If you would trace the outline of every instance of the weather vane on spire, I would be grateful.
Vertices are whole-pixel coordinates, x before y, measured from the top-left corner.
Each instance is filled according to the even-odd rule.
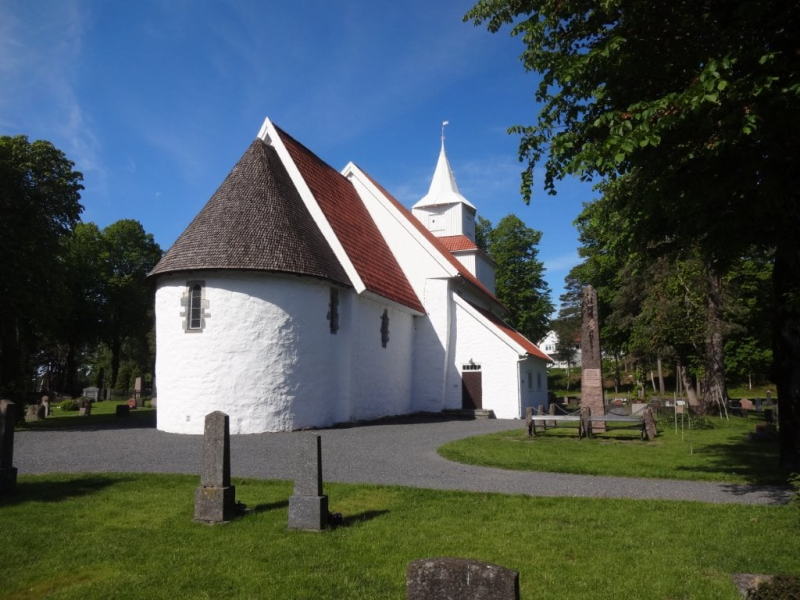
[[[443,121],[442,126],[442,134],[441,139],[443,144],[444,143],[445,137],[445,126],[449,124],[449,121]]]

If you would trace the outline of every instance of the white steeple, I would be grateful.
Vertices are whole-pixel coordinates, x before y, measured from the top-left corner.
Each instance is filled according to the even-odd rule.
[[[427,195],[417,202],[412,208],[415,209],[423,207],[448,205],[462,203],[476,211],[475,207],[464,197],[459,192],[458,187],[452,170],[445,151],[444,140],[444,125],[449,123],[446,120],[443,124],[441,148],[433,178]]]

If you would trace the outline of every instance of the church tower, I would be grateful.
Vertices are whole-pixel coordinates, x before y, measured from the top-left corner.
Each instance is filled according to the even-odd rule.
[[[494,271],[496,264],[489,256],[478,248],[475,243],[475,229],[476,207],[460,194],[454,175],[445,151],[444,140],[444,126],[449,123],[445,121],[442,126],[441,150],[428,193],[412,207],[412,213],[432,234],[436,236],[455,257],[488,289],[494,294]]]

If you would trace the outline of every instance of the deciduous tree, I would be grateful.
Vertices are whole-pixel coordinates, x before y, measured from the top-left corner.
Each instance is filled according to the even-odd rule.
[[[800,468],[800,354],[800,148],[800,74],[797,51],[797,32],[800,28],[800,4],[781,0],[746,0],[732,4],[718,0],[679,2],[616,0],[608,3],[591,0],[482,0],[464,17],[495,31],[508,24],[526,42],[522,58],[525,67],[543,75],[536,96],[543,105],[536,125],[511,128],[521,136],[520,157],[528,162],[521,189],[528,200],[536,164],[545,163],[545,186],[553,191],[556,180],[569,174],[606,178],[603,187],[621,213],[630,216],[635,237],[646,250],[661,254],[695,244],[709,273],[724,274],[731,263],[751,247],[775,248],[773,282],[775,314],[773,333],[775,376],[779,395],[781,461],[789,467]],[[713,291],[707,298],[709,312],[716,309]]]

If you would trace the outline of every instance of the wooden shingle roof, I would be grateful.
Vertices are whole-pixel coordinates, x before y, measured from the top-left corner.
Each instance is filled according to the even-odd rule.
[[[150,276],[179,271],[222,269],[271,271],[310,276],[348,285],[352,285],[342,266],[306,207],[275,149],[256,138],[212,197],[151,272]]]

